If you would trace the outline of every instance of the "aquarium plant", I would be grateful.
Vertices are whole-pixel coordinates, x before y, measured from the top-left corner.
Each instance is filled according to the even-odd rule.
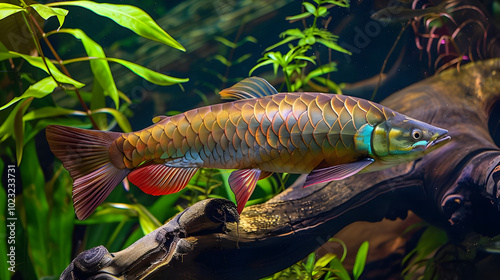
[[[311,2],[305,1],[302,4],[305,9],[304,12],[294,16],[286,17],[290,22],[301,21],[305,24],[303,28],[288,29],[280,34],[283,39],[277,43],[265,49],[263,57],[258,60],[258,64],[253,67],[248,74],[252,75],[257,68],[272,64],[275,76],[281,70],[284,77],[287,90],[291,92],[298,90],[307,84],[311,84],[311,78],[325,86],[330,90],[340,94],[340,87],[327,77],[321,77],[336,70],[336,62],[331,61],[331,50],[351,55],[351,52],[343,48],[337,44],[338,36],[334,34],[326,28],[329,21],[325,24],[325,28],[321,28],[318,23],[318,19],[329,16],[329,9],[337,6],[345,8],[349,8],[349,1],[339,0],[315,0]],[[314,48],[319,45],[322,45],[328,48],[329,56],[329,62],[325,64],[321,65],[318,57],[312,54]],[[289,51],[271,51],[276,49],[281,46],[287,46]],[[310,68],[311,64],[315,66],[314,70]],[[308,25],[306,20],[313,21]]]
[[[7,218],[17,219],[15,230],[16,238],[17,261],[11,271],[3,267],[9,262],[8,247],[0,245],[1,279],[9,279],[15,270],[26,279],[49,278],[59,275],[72,259],[72,234],[75,228],[75,223],[71,200],[71,180],[67,171],[57,161],[52,168],[41,168],[48,159],[38,158],[35,138],[49,124],[58,124],[78,127],[108,130],[118,125],[123,132],[132,131],[127,116],[132,113],[128,108],[132,101],[116,85],[109,63],[122,65],[149,82],[162,86],[175,85],[188,81],[188,78],[177,78],[163,74],[127,60],[108,56],[100,45],[93,40],[81,29],[63,27],[69,11],[65,7],[75,7],[86,9],[112,21],[144,38],[184,51],[184,47],[163,30],[146,12],[134,6],[80,1],[55,2],[46,4],[20,0],[0,4],[0,57],[3,81],[11,81],[6,93],[1,96],[0,117],[3,121],[0,126],[0,166],[6,167],[17,175],[15,183],[16,189],[15,208],[1,215],[2,228],[6,228]],[[109,204],[98,216],[100,223],[118,217],[128,219],[139,219],[143,232],[149,232],[161,224],[141,204]],[[85,50],[87,56],[77,57],[67,57],[51,42],[54,37],[73,40]],[[90,67],[93,78],[82,83],[79,71],[68,70]],[[44,23],[50,19],[57,19],[56,27],[48,32],[44,28]],[[7,201],[6,185],[0,188],[0,198],[3,203]],[[114,211],[109,209],[119,209],[119,215]]]

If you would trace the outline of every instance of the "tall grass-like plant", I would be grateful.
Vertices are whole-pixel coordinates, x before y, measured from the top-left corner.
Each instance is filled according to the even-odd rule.
[[[109,64],[114,63],[122,65],[149,82],[163,86],[174,85],[188,81],[188,79],[172,77],[126,60],[107,56],[103,48],[81,29],[65,28],[64,23],[69,11],[61,7],[71,6],[86,9],[112,21],[144,38],[184,51],[183,47],[166,32],[143,10],[131,5],[119,5],[86,1],[70,1],[41,4],[25,0],[0,3],[0,63],[3,81],[13,81],[4,88],[5,93],[0,98],[0,168],[17,163],[16,174],[17,194],[15,198],[15,212],[2,213],[0,221],[4,230],[7,218],[16,218],[16,271],[25,279],[56,279],[71,261],[72,252],[87,248],[72,248],[73,231],[77,222],[74,215],[71,197],[71,177],[58,161],[54,163],[53,174],[44,174],[35,144],[35,138],[49,123],[105,130],[109,130],[117,124],[123,132],[131,132],[131,127],[127,118],[131,101],[117,86]],[[85,246],[94,243],[104,244],[114,240],[117,226],[122,228],[127,221],[138,221],[143,232],[148,233],[160,225],[158,219],[140,203],[127,204],[115,203],[103,207],[87,224],[108,222],[108,226],[99,227],[100,231],[112,234],[87,236]],[[87,56],[79,57],[63,57],[52,42],[54,37],[65,40],[75,40],[83,46]],[[8,248],[2,245],[0,249],[1,279],[9,279],[14,274],[6,269]],[[86,84],[82,83],[79,71],[70,72],[67,67],[71,64],[77,65],[71,69],[89,66],[94,78]],[[57,18],[58,25],[55,30],[45,31],[43,24],[50,18]],[[6,201],[6,193],[3,185],[0,189],[1,204]],[[173,201],[178,198],[174,195],[168,198]]]
[[[303,13],[285,18],[292,22],[302,20],[304,24],[304,29],[289,29],[279,34],[283,39],[279,42],[265,49],[263,57],[258,60],[258,64],[253,67],[250,71],[250,76],[256,69],[268,65],[273,65],[274,74],[277,75],[279,69],[283,73],[287,89],[290,92],[296,91],[313,79],[327,87],[336,93],[340,93],[340,88],[332,81],[327,77],[321,76],[337,70],[335,62],[331,61],[321,66],[315,55],[310,54],[315,46],[319,44],[324,46],[331,50],[348,54],[352,54],[337,44],[338,37],[325,28],[318,27],[318,19],[329,16],[329,9],[336,6],[347,8],[349,5],[349,1],[343,0],[314,0],[311,2],[304,1],[302,4],[305,10]],[[286,52],[276,51],[270,51],[285,45],[290,49]],[[307,20],[312,19],[312,23],[307,24]],[[312,65],[316,67],[312,70],[308,67]]]

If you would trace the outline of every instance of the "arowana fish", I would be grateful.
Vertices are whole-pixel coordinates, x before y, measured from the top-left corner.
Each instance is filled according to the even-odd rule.
[[[184,188],[199,168],[237,169],[229,175],[229,184],[236,197],[238,213],[242,211],[254,189],[258,180],[268,177],[274,172],[302,173],[308,174],[304,186],[345,178],[359,172],[368,172],[382,169],[418,158],[444,144],[449,138],[446,130],[412,119],[373,102],[358,98],[333,94],[299,92],[295,93],[279,93],[264,79],[252,77],[220,92],[222,98],[236,101],[198,108],[174,116],[158,118],[157,122],[149,127],[136,132],[124,133],[89,130],[53,125],[47,126],[46,135],[52,152],[59,158],[74,180],[73,197],[76,215],[80,219],[86,219],[118,184],[126,177],[147,194],[158,195],[174,193]]]

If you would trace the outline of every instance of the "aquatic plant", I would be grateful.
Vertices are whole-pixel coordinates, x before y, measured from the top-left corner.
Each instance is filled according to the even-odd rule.
[[[499,35],[495,35],[495,26],[489,23],[488,19],[480,8],[474,5],[468,4],[463,0],[452,0],[441,1],[438,5],[431,1],[415,0],[409,2],[411,8],[407,8],[401,3],[384,8],[373,14],[371,18],[384,23],[405,23],[384,63],[383,70],[387,61],[405,29],[410,25],[413,29],[415,44],[420,51],[420,59],[425,53],[429,70],[438,73],[450,67],[455,66],[459,69],[462,63],[480,59],[496,57],[498,52],[494,44]]]
[[[226,38],[217,35],[214,39],[220,46],[218,49],[217,53],[207,58],[203,63],[210,63],[214,62],[218,64],[214,67],[203,67],[202,71],[210,76],[215,77],[205,82],[196,81],[198,88],[193,91],[200,96],[206,105],[210,104],[206,96],[207,91],[201,91],[205,86],[212,92],[216,94],[227,87],[227,83],[235,83],[242,80],[247,77],[239,76],[235,76],[233,72],[239,73],[239,71],[229,71],[234,67],[236,67],[248,60],[252,55],[252,53],[243,51],[241,54],[239,51],[245,45],[249,43],[256,44],[258,40],[252,36],[245,36],[241,38],[244,27],[244,23],[242,23],[239,28],[237,33],[232,41]]]
[[[93,40],[82,29],[62,28],[69,10],[59,7],[72,6],[83,8],[109,19],[143,37],[183,51],[184,47],[158,26],[146,12],[134,6],[78,1],[57,2],[44,5],[22,0],[9,3],[0,3],[0,27],[2,31],[0,38],[0,59],[4,81],[10,81],[1,101],[0,116],[3,120],[0,129],[0,167],[18,163],[13,172],[20,174],[16,183],[15,209],[9,217],[18,219],[16,230],[17,259],[29,262],[19,262],[15,270],[27,279],[58,276],[71,260],[73,234],[75,223],[71,203],[70,176],[60,163],[47,163],[48,159],[38,157],[34,138],[49,124],[59,124],[81,127],[108,130],[117,125],[124,131],[132,131],[126,115],[132,114],[128,107],[133,101],[116,87],[109,62],[122,65],[147,81],[159,85],[174,85],[188,81],[188,79],[171,77],[126,60],[107,56],[101,46]],[[141,204],[110,204],[101,211],[97,222],[137,220],[146,232],[158,226],[159,222]],[[59,37],[69,41],[74,38],[75,45],[80,43],[88,56],[67,58],[53,42],[52,37]],[[94,79],[86,82],[90,87],[79,81],[82,70],[89,66]],[[44,32],[45,20],[56,18],[58,23],[54,30]],[[0,246],[0,262],[7,263],[7,247]],[[9,280],[12,274],[6,269],[2,269],[0,278]],[[0,189],[1,202],[7,201],[7,195],[3,185]],[[109,237],[96,235],[86,240],[92,245],[93,240]],[[6,217],[2,213],[1,227],[6,229]],[[119,209],[120,215],[108,209]],[[53,172],[50,167],[41,168],[53,164]],[[19,187],[22,180],[23,188]]]
[[[328,242],[336,242],[342,245],[343,251],[343,255],[340,257],[333,253],[328,253],[317,259],[316,253],[312,252],[304,261],[301,261],[284,270],[280,271],[269,277],[262,278],[262,280],[287,279],[297,279],[310,280],[317,279],[332,280],[336,279],[343,280],[359,279],[364,270],[369,247],[368,240],[362,243],[357,252],[352,272],[352,277],[346,269],[343,264],[347,254],[347,246],[343,241],[336,238],[331,238]]]
[[[476,279],[478,276],[477,271],[479,262],[484,261],[486,253],[496,253],[498,249],[498,243],[500,236],[490,237],[477,234],[469,234],[463,241],[459,242],[448,237],[444,230],[424,222],[419,222],[409,227],[403,234],[416,230],[421,233],[414,248],[404,256],[401,264],[403,269],[401,275],[405,280],[416,279],[428,280],[449,279],[459,275],[465,279]]]
[[[486,52],[487,36],[487,19],[483,12],[477,7],[472,5],[462,4],[458,1],[443,1],[442,5],[443,9],[438,13],[432,13],[426,14],[410,19],[411,26],[415,34],[415,43],[418,49],[424,51],[427,55],[429,69],[433,61],[433,68],[438,73],[454,65],[458,68],[463,61],[474,61],[475,58],[484,58]],[[412,1],[412,9],[416,10],[428,8],[429,3],[424,2],[422,5],[419,0]],[[474,27],[480,28],[475,32],[467,31],[467,35],[462,31],[467,28],[473,30]],[[458,11],[469,12],[473,12],[474,14],[463,13],[458,16]],[[437,57],[433,60],[433,52],[437,53]],[[466,18],[464,14],[468,15]]]
[[[301,20],[304,24],[304,28],[289,29],[279,34],[283,39],[279,42],[265,49],[263,57],[259,59],[257,64],[250,70],[249,76],[258,68],[272,64],[275,76],[280,68],[283,73],[288,92],[296,91],[301,88],[306,84],[312,85],[311,78],[332,90],[340,94],[340,88],[332,81],[327,77],[320,76],[336,71],[336,63],[331,60],[331,50],[348,54],[352,54],[337,44],[338,37],[325,28],[328,26],[329,19],[323,28],[318,28],[318,19],[329,15],[328,9],[337,6],[348,8],[350,2],[341,0],[313,0],[315,4],[305,1],[302,4],[305,9],[303,13],[285,18],[291,22]],[[313,47],[318,44],[328,47],[329,54],[329,62],[321,66],[317,57],[309,54]],[[283,45],[287,45],[289,49],[286,53],[279,51],[270,51]],[[306,70],[310,64],[319,65],[313,70]],[[307,26],[306,19],[312,17],[313,21],[310,26]]]
[[[437,250],[448,242],[448,238],[445,231],[436,227],[421,222],[411,226],[406,229],[405,233],[407,233],[418,228],[425,228],[425,230],[420,237],[417,244],[402,260],[402,265],[404,268],[402,272],[403,279],[413,279],[418,270],[423,267],[427,270],[432,270],[432,265],[434,261],[433,255]]]

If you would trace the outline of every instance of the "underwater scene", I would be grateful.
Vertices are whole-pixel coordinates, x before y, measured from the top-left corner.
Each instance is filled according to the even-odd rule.
[[[327,280],[388,279],[423,280],[500,279],[500,0],[476,0],[276,0],[62,1],[0,0],[0,279],[278,279]]]

